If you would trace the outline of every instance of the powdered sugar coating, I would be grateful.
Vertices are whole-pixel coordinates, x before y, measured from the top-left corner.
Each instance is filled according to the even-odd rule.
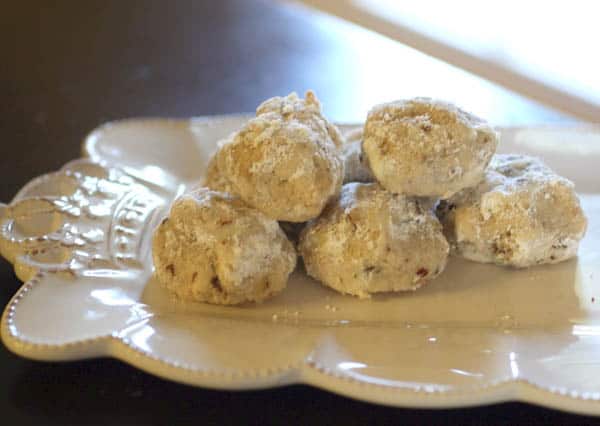
[[[344,293],[366,298],[372,293],[393,291],[414,290],[441,273],[445,266],[449,248],[443,235],[441,225],[431,212],[423,210],[415,200],[387,191],[377,184],[350,183],[343,186],[340,197],[329,204],[321,216],[308,224],[301,234],[299,248],[308,274],[326,285]]]
[[[342,147],[342,156],[344,163],[344,178],[343,183],[358,182],[366,183],[375,182],[375,179],[370,169],[366,156],[363,152],[362,145],[362,139],[363,133],[361,128],[345,134],[345,142]]]
[[[265,114],[274,113],[283,117],[289,121],[293,120],[301,122],[312,128],[315,132],[319,133],[326,132],[333,143],[338,148],[342,146],[344,139],[336,125],[331,123],[322,115],[320,102],[313,91],[309,90],[305,94],[305,99],[299,98],[297,94],[293,92],[284,97],[273,97],[266,100],[257,107],[256,114],[257,116]]]
[[[231,184],[231,190],[250,205],[260,210],[273,219],[292,222],[302,222],[318,216],[329,199],[339,192],[343,177],[343,163],[338,148],[341,144],[340,132],[322,117],[318,101],[312,92],[308,92],[305,100],[300,99],[293,93],[284,98],[271,98],[257,108],[257,117],[251,120],[227,142],[221,148],[217,154],[218,168]]]
[[[485,121],[451,104],[428,98],[416,98],[377,105],[369,113],[365,124],[363,148],[372,171],[379,182],[390,191],[408,195],[447,198],[464,188],[474,186],[483,178],[484,172],[497,146],[498,135]]]
[[[278,223],[258,211],[248,207],[238,197],[203,188],[182,196],[175,201],[167,218],[159,225],[154,234],[152,252],[155,269],[155,275],[160,283],[181,299],[219,304],[236,304],[248,301],[261,301],[281,291],[286,285],[288,276],[294,269],[296,262],[295,250],[279,227]]]
[[[579,242],[585,233],[587,222],[572,183],[568,180],[557,175],[537,158],[521,155],[506,154],[494,156],[482,182],[474,188],[464,190],[448,200],[440,203],[437,210],[455,254],[475,261],[520,267],[559,262],[576,255]]]

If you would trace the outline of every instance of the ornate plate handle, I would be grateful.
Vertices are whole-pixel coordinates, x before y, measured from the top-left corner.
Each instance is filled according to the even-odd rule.
[[[133,271],[143,271],[149,263],[144,261],[148,255],[150,245],[145,240],[171,197],[168,191],[152,186],[120,169],[87,159],[79,159],[65,165],[60,171],[41,176],[31,181],[21,190],[10,204],[0,206],[0,253],[14,265],[15,271],[20,280],[26,281],[39,272],[63,272],[69,274],[93,274],[100,271],[113,271],[111,275],[117,277],[119,272],[129,274]]]

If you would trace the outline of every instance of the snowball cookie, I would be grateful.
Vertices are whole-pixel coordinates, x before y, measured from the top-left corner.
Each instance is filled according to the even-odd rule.
[[[351,183],[344,185],[339,198],[330,203],[319,218],[310,222],[301,234],[299,248],[308,274],[328,286],[341,292],[365,298],[376,292],[414,290],[441,273],[445,266],[449,249],[448,244],[442,233],[442,227],[433,213],[424,210],[412,199],[387,191],[377,184]]]
[[[497,155],[492,159],[484,180],[477,187],[460,192],[450,199],[439,203],[437,210],[454,253],[470,260],[522,267],[546,263],[556,263],[576,255],[578,244],[585,233],[587,222],[572,183],[568,180],[557,175],[538,159],[521,155]]]
[[[362,129],[357,129],[345,135],[346,140],[341,149],[342,151],[342,158],[344,162],[344,176],[343,183],[356,182],[361,182],[366,183],[375,182],[375,179],[370,169],[366,156],[363,152],[362,145]]]
[[[238,198],[228,194],[202,188],[194,192],[181,196],[173,204],[168,218],[164,219],[154,233],[152,252],[156,276],[159,282],[181,299],[219,304],[235,304],[247,301],[261,301],[281,291],[286,285],[288,276],[296,266],[296,254],[294,248],[280,229],[278,223],[258,211],[247,206]]]
[[[304,222],[319,215],[329,199],[340,191],[343,177],[343,162],[335,141],[332,137],[331,128],[320,114],[320,105],[310,91],[305,101],[292,94],[285,98],[275,98],[267,101],[259,107],[257,117],[251,120],[227,142],[223,144],[217,155],[218,168],[228,179],[234,192],[250,205],[260,210],[273,219],[291,222]]]
[[[365,126],[363,148],[376,179],[388,190],[406,195],[447,198],[462,189],[476,185],[483,177],[484,171],[496,149],[499,136],[485,121],[450,104],[427,98],[416,98],[377,105],[369,112]]]

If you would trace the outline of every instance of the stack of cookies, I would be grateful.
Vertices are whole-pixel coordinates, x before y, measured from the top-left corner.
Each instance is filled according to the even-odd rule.
[[[263,300],[283,290],[296,264],[296,251],[302,257],[308,275],[339,292],[365,298],[376,292],[415,290],[443,272],[449,253],[472,260],[519,267],[558,262],[574,256],[587,224],[571,182],[555,174],[537,159],[519,155],[495,155],[499,134],[483,120],[448,103],[422,98],[380,104],[370,111],[363,129],[342,136],[337,128],[323,117],[318,99],[310,90],[302,100],[296,94],[268,99],[257,108],[256,116],[224,141],[210,161],[204,186],[175,200],[169,215],[155,231],[153,243],[154,274],[164,286],[183,299],[223,304]]]

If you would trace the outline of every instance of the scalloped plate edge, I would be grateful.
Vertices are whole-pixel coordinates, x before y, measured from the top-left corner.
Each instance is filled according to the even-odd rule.
[[[600,415],[600,399],[563,388],[547,388],[522,379],[508,379],[467,389],[438,391],[411,390],[367,382],[336,373],[310,360],[288,366],[260,372],[235,372],[228,374],[207,370],[192,369],[154,356],[130,345],[122,337],[112,334],[60,345],[32,343],[21,338],[12,332],[10,318],[19,302],[38,278],[39,274],[22,285],[7,305],[3,313],[0,326],[0,334],[3,342],[10,351],[26,358],[41,361],[66,361],[105,357],[115,358],[155,376],[185,384],[223,390],[240,390],[263,389],[296,384],[306,384],[345,396],[367,402],[407,408],[454,408],[475,406],[513,401],[519,401],[580,414]],[[84,140],[82,146],[82,156],[94,159],[98,157],[94,145],[94,137],[109,126],[137,119],[126,119],[106,123],[93,130]],[[191,121],[223,120],[238,119],[247,115],[221,115],[195,118]],[[583,127],[596,130],[599,126],[591,125]],[[147,121],[164,120],[159,118],[146,118]],[[190,121],[183,119],[171,119],[175,122]]]

